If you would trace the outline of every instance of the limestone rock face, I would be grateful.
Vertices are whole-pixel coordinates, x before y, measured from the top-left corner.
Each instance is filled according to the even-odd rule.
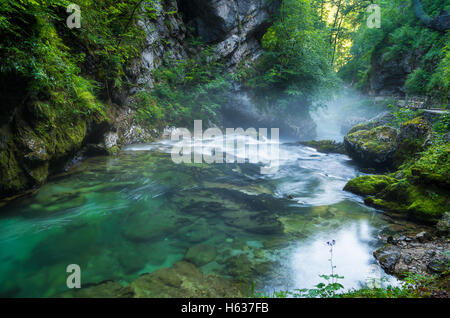
[[[400,55],[396,59],[386,60],[387,53],[381,54],[372,59],[372,68],[374,71],[369,74],[369,82],[370,92],[374,94],[385,95],[404,95],[406,91],[405,84],[408,75],[417,67],[416,63],[421,58],[418,56],[414,56],[413,52],[407,52],[406,54]]]
[[[146,47],[142,53],[141,59],[136,60],[128,70],[127,75],[132,79],[136,79],[138,84],[153,86],[152,71],[160,65],[164,57],[169,57],[176,60],[193,56],[197,53],[195,49],[189,46],[186,40],[188,27],[192,29],[195,36],[199,36],[208,43],[216,45],[216,58],[224,59],[231,72],[241,61],[254,61],[262,52],[259,40],[269,26],[269,19],[279,6],[281,1],[249,0],[191,0],[187,1],[165,0],[156,1],[157,6],[156,19],[146,19],[139,22],[147,34]],[[178,12],[174,14],[167,14],[163,12]]]
[[[201,36],[206,42],[217,44],[216,54],[221,58],[227,58],[227,65],[232,68],[245,59],[254,60],[261,52],[259,41],[269,25],[269,19],[279,6],[281,1],[247,0],[191,0],[189,1],[179,1],[181,12],[186,23],[194,28],[199,36]]]
[[[152,71],[160,66],[163,58],[168,53],[169,57],[175,59],[182,59],[188,56],[188,48],[185,41],[186,35],[186,27],[180,15],[181,14],[165,14],[165,12],[178,11],[177,0],[162,0],[153,2],[156,9],[156,19],[147,18],[139,22],[142,28],[146,31],[146,46],[141,55],[141,59],[136,60],[127,70],[128,76],[136,81],[140,85],[145,85],[149,87],[153,87],[153,80]]]

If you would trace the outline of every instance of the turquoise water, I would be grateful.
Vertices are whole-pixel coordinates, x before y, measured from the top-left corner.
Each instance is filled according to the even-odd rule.
[[[52,179],[34,195],[14,201],[0,208],[0,295],[5,297],[52,297],[66,291],[67,264],[79,264],[82,275],[82,287],[112,279],[126,286],[142,274],[170,266],[182,259],[191,246],[202,243],[217,247],[217,256],[213,261],[201,267],[202,272],[256,283],[257,290],[267,292],[283,289],[308,288],[322,281],[319,274],[327,274],[329,270],[327,241],[335,239],[334,261],[337,272],[345,277],[342,283],[347,288],[357,287],[372,275],[385,276],[371,254],[381,244],[378,235],[389,230],[390,223],[381,213],[362,205],[360,197],[341,191],[346,182],[359,172],[346,155],[321,154],[310,148],[286,144],[280,146],[280,168],[273,175],[261,175],[259,164],[174,164],[170,156],[171,142],[163,141],[147,145],[130,146],[115,157],[94,157],[75,165],[65,174]],[[230,271],[232,258],[237,255],[244,255],[255,267],[264,269],[252,271],[250,277],[237,265]]]

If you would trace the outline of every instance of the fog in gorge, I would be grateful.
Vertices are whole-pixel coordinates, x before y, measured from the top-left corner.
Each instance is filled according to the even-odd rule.
[[[352,126],[374,117],[381,112],[385,110],[383,103],[377,103],[375,99],[356,91],[351,88],[343,87],[340,92],[332,97],[322,106],[312,107],[310,114],[317,126],[316,129],[317,135],[315,140],[333,140],[338,142],[342,142],[345,135]]]

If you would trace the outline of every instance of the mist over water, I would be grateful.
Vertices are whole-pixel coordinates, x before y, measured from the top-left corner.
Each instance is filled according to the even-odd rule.
[[[317,126],[317,135],[316,140],[333,140],[338,142],[342,142],[345,135],[351,127],[359,123],[374,117],[386,109],[383,103],[376,103],[373,99],[366,96],[349,88],[343,88],[341,92],[337,94],[323,106],[311,110],[310,114]]]

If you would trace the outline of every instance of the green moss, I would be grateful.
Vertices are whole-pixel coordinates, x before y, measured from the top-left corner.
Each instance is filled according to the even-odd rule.
[[[108,149],[108,153],[112,155],[113,155],[117,154],[120,150],[120,148],[116,145],[112,146],[112,147]]]
[[[344,190],[360,195],[374,195],[378,193],[384,189],[389,185],[397,181],[393,178],[388,176],[382,175],[369,175],[367,176],[363,176],[355,178],[351,180],[345,185]]]
[[[0,151],[0,193],[12,194],[16,192],[20,191],[24,189],[28,186],[28,182],[25,171],[20,167],[14,155],[14,145],[10,143],[6,148]]]
[[[354,133],[358,131],[365,130],[369,130],[373,128],[374,128],[374,124],[369,122],[370,123],[361,123],[354,126],[349,130],[348,134],[350,134]]]
[[[399,167],[405,162],[414,160],[418,155],[424,148],[425,141],[430,135],[431,131],[431,127],[428,121],[423,117],[419,116],[412,119],[401,124],[400,128],[400,132],[399,136],[397,140],[397,149],[393,158],[394,162],[394,166]]]
[[[439,189],[431,189],[416,185],[414,185],[405,180],[402,180],[388,186],[379,193],[365,199],[365,203],[371,206],[385,210],[396,212],[406,213],[406,216],[422,221],[436,222],[448,209],[450,203],[448,199],[448,193]]]
[[[414,182],[421,184],[438,184],[443,186],[448,190],[450,187],[450,160],[449,156],[450,152],[450,143],[437,143],[427,149],[417,161],[411,166],[411,173],[414,177]]]
[[[358,144],[362,148],[366,150],[367,152],[376,154],[382,152],[388,152],[395,148],[395,144],[397,135],[396,129],[386,126],[380,126],[370,130],[361,130],[354,133],[348,134],[346,137],[350,142]]]
[[[318,151],[324,153],[337,153],[346,154],[346,152],[342,143],[334,141],[335,140],[324,140],[316,141],[312,140],[312,141],[299,142],[299,144],[314,148]]]

